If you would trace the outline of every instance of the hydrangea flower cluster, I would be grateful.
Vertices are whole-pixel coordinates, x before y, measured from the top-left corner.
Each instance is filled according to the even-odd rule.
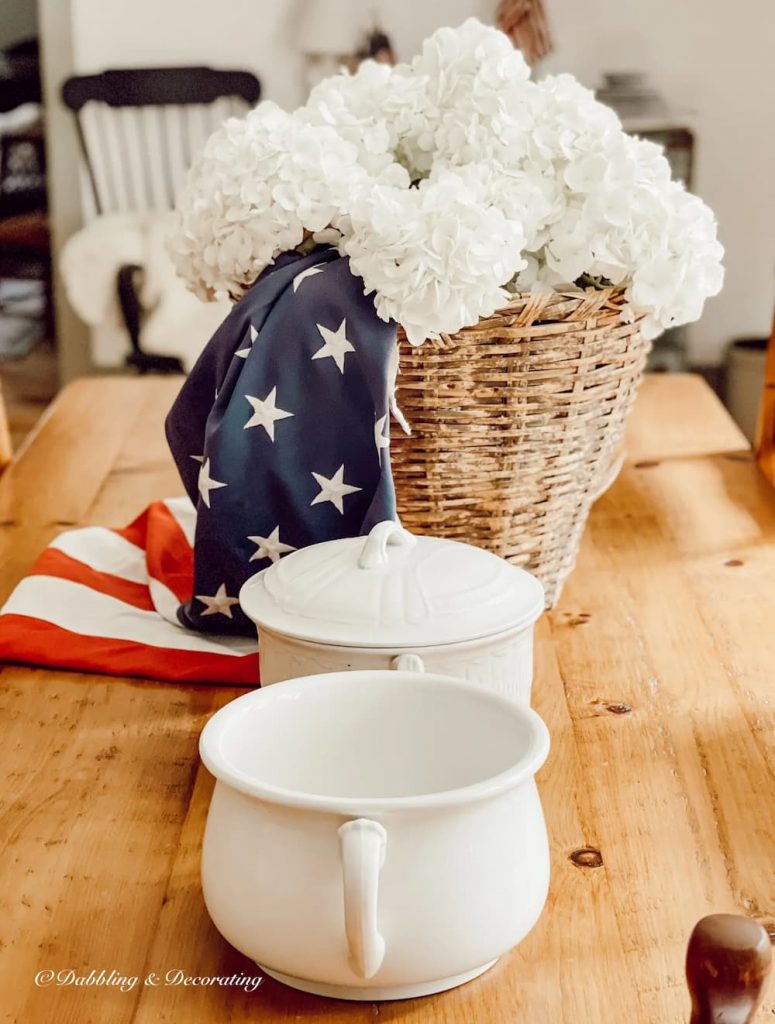
[[[574,283],[596,281],[625,287],[632,307],[645,314],[641,329],[648,336],[698,318],[706,298],[719,292],[724,277],[713,212],[672,178],[661,148],[625,134],[616,115],[567,74],[532,82],[524,59],[504,34],[471,18],[458,28],[434,32],[412,62],[392,68],[367,61],[353,74],[343,72],[318,84],[305,106],[290,114],[264,102],[243,119],[230,119],[209,139],[178,202],[178,226],[170,247],[179,272],[200,296],[240,295],[281,252],[320,240],[336,245],[373,295],[379,316],[399,322],[413,344],[470,325],[506,303],[512,292],[573,287]]]

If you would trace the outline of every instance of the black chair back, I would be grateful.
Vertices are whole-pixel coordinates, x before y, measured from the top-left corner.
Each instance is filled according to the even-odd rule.
[[[229,116],[239,116],[258,101],[261,91],[259,80],[249,72],[211,69],[206,66],[108,70],[99,74],[71,77],[63,84],[62,95],[65,105],[74,112],[81,151],[90,181],[96,213],[135,212],[170,209],[192,160],[208,136]]]

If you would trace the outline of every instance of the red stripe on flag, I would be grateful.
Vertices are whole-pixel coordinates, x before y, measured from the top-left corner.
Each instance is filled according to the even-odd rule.
[[[151,505],[148,510],[148,537],[152,539],[152,545],[142,544],[146,549],[146,561],[149,576],[166,585],[182,603],[188,601],[192,595],[194,567],[193,551],[177,520],[164,503],[158,502]]]
[[[131,522],[128,526],[120,528],[112,528],[112,532],[117,534],[136,546],[145,549],[148,530],[148,519],[150,511],[162,502],[154,502]]]
[[[117,599],[136,608],[147,611],[155,611],[147,585],[98,571],[57,549],[51,546],[41,554],[29,571],[28,575],[48,576],[65,579],[82,584],[93,590]]]
[[[153,647],[136,642],[84,636],[32,617],[7,613],[0,617],[0,648],[4,660],[48,667],[122,676],[135,676],[158,680],[193,683],[211,683],[251,687],[258,685],[259,674],[258,653],[243,656],[223,655]]]

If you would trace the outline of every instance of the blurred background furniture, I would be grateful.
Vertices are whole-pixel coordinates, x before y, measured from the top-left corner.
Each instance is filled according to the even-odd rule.
[[[764,337],[737,338],[728,345],[723,375],[723,399],[731,414],[751,443],[755,442],[757,434],[757,426],[760,416],[766,365],[768,354],[768,339]]]
[[[775,318],[774,316],[771,336],[767,346],[763,390],[759,415],[755,451],[757,461],[760,468],[771,484],[775,485]]]
[[[27,354],[42,336],[53,337],[53,319],[50,242],[47,207],[46,167],[37,40],[29,39],[6,48],[2,51],[3,72],[0,76],[0,315],[0,358],[20,358]],[[43,286],[38,289],[28,283],[37,281]]]
[[[40,104],[42,97],[39,57],[39,45],[36,37],[24,39],[4,48],[2,52],[2,62],[3,68],[0,72],[0,112],[8,112],[28,103]]]
[[[12,449],[9,424],[2,391],[0,387],[0,473],[9,464],[12,458]]]
[[[259,80],[249,72],[211,69],[206,66],[107,70],[99,74],[67,78],[62,88],[62,99],[75,116],[80,149],[89,182],[94,216],[170,211],[193,158],[210,133],[228,117],[240,115],[257,102],[261,91]],[[140,295],[141,266],[133,263],[121,266],[116,284],[121,311],[131,347],[126,363],[141,372],[179,372],[184,368],[179,357],[147,352],[142,347],[143,310]]]
[[[0,278],[1,282],[42,281],[45,337],[53,337],[52,277],[51,272],[51,246],[47,210],[44,141],[40,122],[28,129],[0,134]],[[5,288],[0,294],[0,310],[12,313],[21,306],[14,301],[15,296]],[[38,304],[32,303],[32,316],[37,316]],[[26,344],[20,354],[25,354],[31,346]],[[20,297],[23,302],[29,296],[23,291]]]

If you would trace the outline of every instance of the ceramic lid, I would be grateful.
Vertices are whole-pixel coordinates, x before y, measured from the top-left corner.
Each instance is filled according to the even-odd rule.
[[[256,624],[286,635],[314,642],[357,647],[423,647],[467,641],[531,625],[544,610],[543,586],[531,574],[480,548],[444,539],[413,535],[393,521],[378,523],[368,536],[321,543],[291,553],[247,581],[239,594],[243,610]]]

